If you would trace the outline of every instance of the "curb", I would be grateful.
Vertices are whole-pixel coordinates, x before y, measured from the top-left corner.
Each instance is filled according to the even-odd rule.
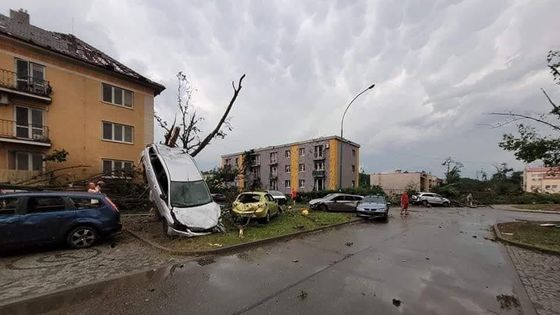
[[[203,256],[208,255],[221,254],[266,244],[289,239],[308,234],[314,233],[347,225],[358,223],[364,221],[360,218],[354,218],[349,221],[321,227],[305,231],[302,231],[254,241],[215,249],[199,251],[185,251],[172,249],[156,243],[141,236],[137,233],[132,231],[125,227],[123,229],[139,240],[144,242],[151,246],[163,251],[174,255],[191,256]]]
[[[539,251],[547,254],[556,255],[560,256],[560,251],[558,251],[546,248],[540,246],[532,245],[508,239],[502,236],[502,235],[498,227],[499,223],[493,225],[493,229],[497,239],[502,242],[505,243],[516,246],[535,251]]]
[[[560,211],[556,211],[540,210],[519,209],[515,209],[509,208],[510,209],[496,207],[494,205],[493,209],[497,210],[510,211],[516,212],[535,213],[553,214],[557,214],[560,215]]]

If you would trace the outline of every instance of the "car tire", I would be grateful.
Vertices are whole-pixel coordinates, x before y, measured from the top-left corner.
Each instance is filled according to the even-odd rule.
[[[72,248],[76,249],[85,248],[91,247],[98,239],[98,235],[97,231],[93,227],[85,225],[81,225],[74,228],[67,234],[66,241],[68,245]]]
[[[267,211],[267,213],[265,217],[260,220],[260,223],[264,224],[268,224],[270,221],[271,220],[270,211]]]
[[[323,204],[322,204],[317,208],[321,211],[323,211],[328,212],[329,210],[327,206]]]
[[[422,201],[422,205],[425,207],[429,207],[429,202],[427,200],[423,200],[425,201]]]
[[[448,202],[444,202],[443,205],[445,207],[449,207],[450,205]]]

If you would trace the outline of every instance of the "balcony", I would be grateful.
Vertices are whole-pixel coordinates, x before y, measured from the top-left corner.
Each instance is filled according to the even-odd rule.
[[[18,95],[29,97],[49,103],[53,100],[49,97],[52,93],[52,89],[48,81],[31,77],[18,77],[16,73],[5,69],[0,69],[0,91],[2,91]]]
[[[273,159],[271,160],[270,160],[269,164],[272,165],[278,164],[278,160],[277,159]]]
[[[47,147],[51,147],[49,136],[48,127],[43,125],[33,125],[35,124],[22,125],[18,124],[14,121],[0,119],[0,142],[7,142],[42,146]]]
[[[312,175],[314,177],[325,177],[325,170],[313,170]]]

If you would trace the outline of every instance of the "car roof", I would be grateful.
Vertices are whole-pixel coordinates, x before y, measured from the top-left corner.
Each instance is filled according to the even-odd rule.
[[[251,192],[244,192],[239,195],[246,194],[253,194],[264,195],[269,193],[266,192],[255,191]]]
[[[80,192],[58,191],[36,191],[34,192],[20,192],[12,193],[0,194],[0,197],[32,197],[39,196],[37,197],[59,196],[82,197],[89,198],[102,197],[106,197],[106,194],[96,193]]]
[[[154,144],[152,145],[158,154],[162,162],[167,166],[168,174],[170,181],[198,181],[203,179],[194,159],[182,148],[173,148],[163,145]]]

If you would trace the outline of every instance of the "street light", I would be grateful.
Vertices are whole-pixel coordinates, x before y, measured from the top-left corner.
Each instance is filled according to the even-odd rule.
[[[342,189],[342,169],[343,171],[342,164],[342,156],[343,156],[342,152],[343,142],[342,143],[343,137],[343,126],[344,120],[346,113],[353,102],[361,95],[367,91],[372,89],[376,86],[373,83],[372,85],[362,91],[353,98],[347,106],[343,114],[341,121],[341,130],[340,134],[341,140],[340,150],[339,169],[339,190]]]

